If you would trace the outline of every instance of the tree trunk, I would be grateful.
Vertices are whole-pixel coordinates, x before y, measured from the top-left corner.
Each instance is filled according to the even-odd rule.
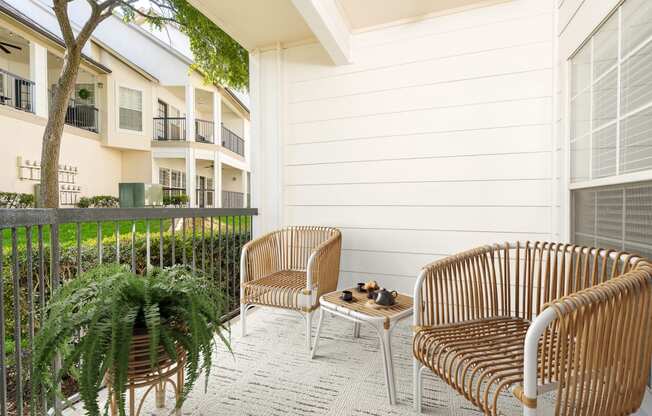
[[[81,47],[74,47],[67,50],[64,56],[63,68],[59,79],[54,89],[42,142],[41,167],[40,207],[49,208],[59,208],[59,165],[60,149],[69,99],[74,88],[81,60]]]

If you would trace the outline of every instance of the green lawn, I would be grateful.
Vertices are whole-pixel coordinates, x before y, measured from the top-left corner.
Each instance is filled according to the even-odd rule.
[[[62,246],[76,245],[77,224],[64,224],[59,227],[59,240]],[[251,224],[249,217],[237,217],[221,217],[222,227],[233,227],[237,230],[241,228],[243,230]],[[81,242],[96,240],[99,225],[95,223],[82,223],[80,228]],[[102,225],[102,237],[115,236],[116,222],[104,222]],[[121,236],[131,233],[132,227],[132,221],[122,221],[118,224]],[[26,246],[26,232],[25,227],[21,227],[17,232],[17,242],[18,246]],[[11,230],[5,229],[3,233],[4,250],[11,250]],[[150,232],[154,234],[158,233],[160,229],[160,224],[159,220],[149,220]],[[140,234],[146,232],[147,225],[145,220],[136,221],[136,233]],[[50,228],[46,225],[43,229],[43,236],[45,244],[49,246],[50,236]],[[32,242],[35,248],[38,241],[38,232],[35,226],[32,231]],[[168,219],[163,221],[163,231],[168,231],[170,228],[171,220]],[[191,219],[186,219],[187,227],[191,227]],[[200,226],[197,226],[197,233],[201,232]]]

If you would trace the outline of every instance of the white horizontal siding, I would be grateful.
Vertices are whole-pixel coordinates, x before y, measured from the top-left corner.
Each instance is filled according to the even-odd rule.
[[[414,279],[422,266],[436,259],[483,244],[524,239],[547,239],[551,237],[553,125],[552,121],[553,1],[519,0],[502,4],[356,35],[353,40],[353,65],[334,67],[319,45],[303,45],[283,51],[283,183],[283,223],[290,225],[309,224],[337,226],[343,230],[341,286],[373,278],[392,288],[411,292]]]

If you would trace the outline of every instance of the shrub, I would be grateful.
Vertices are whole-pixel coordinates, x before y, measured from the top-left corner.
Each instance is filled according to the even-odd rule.
[[[7,192],[0,192],[0,208],[33,208],[35,205],[35,200],[34,195],[30,194],[23,193]]]
[[[189,201],[189,199],[187,195],[176,195],[172,196],[164,196],[163,201],[163,205],[168,206],[183,207],[187,205]]]
[[[106,195],[98,195],[100,196],[87,197],[83,197],[78,200],[77,206],[80,208],[115,208],[119,207],[119,200],[117,197]]]

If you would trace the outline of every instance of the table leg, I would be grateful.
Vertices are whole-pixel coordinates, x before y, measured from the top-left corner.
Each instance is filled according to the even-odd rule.
[[[385,345],[385,352],[386,356],[385,360],[385,364],[388,368],[389,385],[390,395],[390,404],[396,404],[396,389],[394,373],[393,356],[392,352],[391,343],[390,329],[386,328],[383,332],[383,336]]]
[[[353,337],[356,338],[360,338],[360,331],[361,325],[359,322],[355,322],[354,325],[354,330]]]
[[[386,341],[389,337],[388,336],[388,331],[382,328],[377,328],[380,341],[381,351],[383,358],[383,367],[388,397],[390,405],[394,404],[393,389],[393,381],[392,372],[390,372],[391,359],[391,355],[388,354],[388,348],[390,348]]]
[[[313,346],[311,352],[311,359],[314,358],[318,344],[321,329],[324,316],[324,312],[322,307],[319,310],[319,318],[316,332]]]

